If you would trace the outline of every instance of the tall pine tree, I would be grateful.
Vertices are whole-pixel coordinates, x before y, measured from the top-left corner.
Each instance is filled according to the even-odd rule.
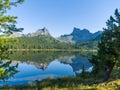
[[[98,51],[97,55],[92,57],[92,61],[95,65],[96,69],[100,69],[98,67],[99,65],[102,70],[104,68],[106,70],[103,81],[107,81],[109,78],[114,66],[117,65],[118,65],[119,68],[119,64],[117,63],[120,63],[120,11],[119,13],[118,9],[116,9],[114,15],[116,16],[114,17],[110,16],[110,19],[106,22],[107,28],[104,28],[100,42],[98,44]]]

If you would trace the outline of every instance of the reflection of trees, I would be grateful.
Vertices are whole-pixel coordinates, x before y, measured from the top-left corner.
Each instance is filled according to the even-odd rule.
[[[71,54],[71,52],[58,52],[48,51],[50,52],[42,51],[28,51],[30,52],[26,51],[17,51],[19,52],[15,51],[15,52],[10,51],[9,54],[10,59],[12,60],[14,64],[18,63],[25,62],[29,64],[33,64],[34,65],[38,68],[44,70],[46,69],[50,62],[58,58],[60,58],[69,54],[70,56]]]
[[[11,60],[15,60],[19,61],[23,62],[21,61],[26,62],[31,62],[44,63],[48,63],[57,58],[59,58],[65,56],[72,53],[68,52],[61,52],[47,51],[49,52],[43,51],[20,51],[16,52],[18,51],[14,52],[10,51],[9,54]]]
[[[9,55],[11,60],[13,60],[13,63],[17,64],[15,62],[19,63],[20,60],[20,64],[22,62],[26,62],[26,63],[35,65],[37,68],[45,70],[43,69],[46,69],[50,62],[57,59],[58,60],[61,62],[67,63],[71,65],[73,69],[74,67],[75,71],[77,71],[81,68],[82,68],[84,62],[82,64],[81,60],[79,60],[82,58],[80,57],[85,57],[89,58],[91,55],[91,53],[89,52],[84,53],[84,54],[80,52],[62,52],[56,51],[58,52],[50,51],[13,51],[15,52],[11,51],[10,50]],[[79,57],[80,59],[76,58],[74,57]],[[87,61],[86,60],[82,60],[83,61]]]
[[[79,57],[84,56],[82,57],[92,56],[89,54],[92,54],[87,52],[83,54],[82,52],[64,52],[56,51],[58,52],[50,51],[9,51],[9,56],[11,60],[23,61],[27,62],[28,61],[32,62],[30,61],[34,62],[41,63],[48,63],[55,59],[61,58],[61,57],[74,55],[78,57],[81,56]]]

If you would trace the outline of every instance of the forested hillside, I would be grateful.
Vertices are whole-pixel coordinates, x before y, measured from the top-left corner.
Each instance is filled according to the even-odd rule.
[[[51,36],[50,36],[38,35],[40,36],[30,37],[21,37],[17,38],[17,42],[13,44],[14,43],[9,44],[9,48],[12,49],[56,49],[71,50],[76,49],[85,50],[83,49],[87,50],[92,49],[90,50],[95,49],[96,49],[97,45],[97,42],[88,42],[77,44],[67,44],[63,42],[61,42],[55,39]]]
[[[41,36],[29,37],[22,37],[16,38],[19,40],[15,43],[17,44],[12,45],[14,44],[9,44],[9,48],[12,49],[62,49],[60,48],[65,49],[67,48],[68,50],[68,45],[64,43],[62,43],[50,36],[39,35]],[[69,45],[69,48],[71,48],[71,45]]]

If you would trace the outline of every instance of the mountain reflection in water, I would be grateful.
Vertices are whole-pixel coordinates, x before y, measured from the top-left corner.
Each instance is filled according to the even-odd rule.
[[[34,58],[39,60],[34,60],[34,59],[29,61],[27,58],[26,62],[23,57],[23,61],[20,57],[18,60],[13,59],[12,63],[13,65],[18,63],[18,65],[17,69],[19,72],[14,75],[14,78],[9,78],[7,81],[7,82],[1,80],[0,83],[0,85],[6,85],[4,84],[13,85],[17,85],[26,84],[30,82],[32,82],[38,80],[42,80],[46,78],[53,78],[69,76],[75,77],[76,75],[77,74],[82,72],[83,67],[84,65],[84,70],[87,72],[91,72],[92,70],[92,65],[88,60],[86,57],[82,56],[71,55],[71,54],[65,56],[65,53],[64,56],[60,56],[49,59],[47,60],[49,61],[43,62],[43,59],[41,63],[41,60],[39,57],[34,57]],[[38,55],[42,55],[40,54],[38,53]]]

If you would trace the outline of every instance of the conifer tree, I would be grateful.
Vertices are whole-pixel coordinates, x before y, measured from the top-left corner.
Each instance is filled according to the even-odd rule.
[[[106,70],[103,81],[107,81],[109,78],[114,66],[117,65],[118,65],[119,68],[119,64],[117,63],[120,63],[120,11],[119,13],[118,9],[116,9],[114,15],[116,16],[114,17],[110,16],[110,18],[106,23],[107,26],[108,27],[104,28],[100,42],[98,44],[98,51],[97,55],[92,57],[92,61],[95,65],[96,69],[100,69],[98,67],[99,65],[102,70],[104,68]]]
[[[16,28],[15,25],[17,22],[16,21],[17,17],[15,16],[6,15],[8,9],[9,10],[10,10],[12,6],[18,6],[16,5],[20,4],[24,2],[24,0],[0,0],[0,33],[8,33],[6,34],[11,33],[16,31],[20,31],[24,29],[22,28]],[[12,2],[13,1],[15,2]]]

